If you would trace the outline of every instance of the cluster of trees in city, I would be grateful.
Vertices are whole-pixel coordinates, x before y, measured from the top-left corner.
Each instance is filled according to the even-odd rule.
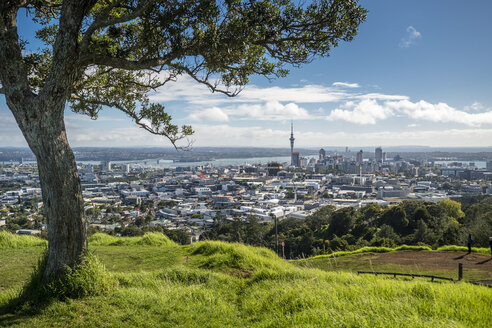
[[[334,206],[325,206],[303,220],[289,218],[278,220],[277,224],[266,222],[260,222],[256,216],[251,215],[244,221],[239,216],[230,221],[218,213],[211,228],[201,234],[200,240],[219,240],[266,247],[281,252],[280,242],[285,241],[285,254],[289,259],[328,253],[341,250],[351,250],[366,246],[381,246],[392,247],[403,244],[412,245],[427,245],[435,248],[444,245],[466,245],[468,234],[474,237],[474,247],[488,247],[488,239],[492,234],[492,196],[480,195],[460,197],[460,202],[449,200],[443,200],[438,203],[414,200],[407,200],[393,206],[382,206],[375,203],[358,209],[347,207],[336,210]],[[186,229],[168,229],[164,227],[148,225],[154,218],[151,211],[153,204],[145,203],[140,205],[141,215],[112,231],[102,231],[97,227],[89,227],[88,235],[98,232],[126,236],[139,236],[149,231],[157,231],[165,234],[172,240],[180,244],[189,244],[193,235]],[[37,220],[28,220],[27,209],[32,208],[37,199],[24,202],[21,206],[8,208],[15,213],[8,217],[4,228],[13,232],[21,228],[39,229],[44,220],[42,215],[37,216]],[[111,213],[115,215],[103,219],[101,223],[123,223],[124,219],[119,215],[124,210],[122,206],[103,206],[106,213]],[[174,201],[161,201],[158,206],[171,208],[177,205]],[[86,215],[97,216],[102,208],[89,208]]]
[[[41,198],[33,198],[28,200],[22,201],[15,206],[9,205],[0,211],[0,219],[5,219],[5,226],[2,228],[13,233],[20,229],[41,229],[43,223],[46,223],[46,220],[43,208],[37,209],[35,208],[37,203],[41,202]]]
[[[392,247],[403,244],[412,245],[427,245],[434,248],[444,245],[466,245],[468,234],[472,234],[475,241],[473,245],[487,247],[489,235],[492,235],[492,197],[476,196],[463,198],[463,203],[451,200],[443,200],[438,203],[414,200],[407,200],[397,205],[381,206],[375,203],[359,209],[347,207],[336,210],[334,206],[325,206],[304,220],[289,218],[277,221],[277,225],[270,223],[260,223],[255,216],[251,216],[244,222],[237,218],[228,224],[220,214],[217,218],[212,228],[201,235],[201,239],[220,240],[243,243],[271,248],[281,253],[279,242],[285,241],[285,257],[294,258],[323,254],[341,250],[351,250],[366,246],[381,246]]]
[[[5,191],[17,190],[21,188],[21,184],[17,182],[11,181],[0,181],[0,193],[7,192]]]

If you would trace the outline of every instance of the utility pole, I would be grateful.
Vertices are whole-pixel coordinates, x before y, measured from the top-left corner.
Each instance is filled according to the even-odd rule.
[[[295,140],[293,132],[293,122],[291,119],[291,135],[289,139],[290,140],[291,152],[291,165],[293,166],[295,164],[293,160],[293,156],[294,142]]]
[[[277,217],[275,214],[275,245],[276,253],[278,256],[278,236],[277,221]]]

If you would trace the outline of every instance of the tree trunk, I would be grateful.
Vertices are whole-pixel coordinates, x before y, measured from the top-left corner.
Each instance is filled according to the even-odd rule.
[[[58,100],[48,105],[46,103],[41,107],[50,106],[48,111],[37,108],[22,111],[24,115],[14,114],[29,145],[36,157],[45,211],[48,222],[48,259],[44,274],[46,281],[55,277],[65,265],[71,267],[81,259],[87,248],[86,224],[84,213],[84,203],[82,195],[81,186],[74,155],[67,139],[63,115],[63,111],[66,101]],[[32,115],[44,117],[33,119]]]
[[[37,155],[38,168],[42,189],[43,199],[48,220],[48,228],[49,252],[47,264],[44,274],[45,278],[52,276],[61,268],[66,265],[71,266],[79,260],[87,247],[86,224],[84,214],[84,205],[79,177],[74,156],[63,129],[58,137],[49,141],[51,150]]]

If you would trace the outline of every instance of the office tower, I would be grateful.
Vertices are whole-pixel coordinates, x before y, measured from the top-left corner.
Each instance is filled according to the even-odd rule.
[[[296,167],[301,167],[300,158],[299,152],[292,152],[292,164],[290,164]]]
[[[111,162],[109,161],[105,161],[101,162],[101,172],[111,172]]]
[[[357,165],[362,165],[363,159],[363,151],[361,150],[357,153],[356,157],[356,161]]]
[[[320,149],[319,152],[319,160],[321,161],[325,159],[326,157],[326,153],[324,149]]]
[[[375,150],[375,159],[377,163],[382,163],[383,161],[383,154],[382,149],[381,147],[377,147]]]
[[[486,169],[492,172],[492,161],[487,161],[486,164]]]

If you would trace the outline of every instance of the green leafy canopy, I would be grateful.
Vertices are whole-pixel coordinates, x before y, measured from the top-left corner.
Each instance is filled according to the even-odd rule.
[[[53,66],[57,59],[57,47],[61,47],[67,33],[75,34],[76,49],[72,64],[75,71],[80,71],[80,75],[67,82],[70,91],[67,95],[67,100],[75,112],[86,114],[95,119],[99,111],[106,107],[112,107],[121,110],[147,131],[166,136],[173,143],[192,134],[192,128],[186,125],[179,127],[174,124],[162,105],[150,103],[148,93],[186,74],[199,83],[207,85],[212,92],[220,92],[230,96],[236,95],[248,82],[251,75],[262,75],[268,78],[284,77],[287,73],[289,65],[296,66],[309,62],[316,56],[328,56],[331,49],[341,41],[351,41],[356,34],[359,26],[366,17],[366,11],[354,0],[320,0],[303,3],[287,0],[268,0],[260,1],[224,0],[220,1],[204,0],[104,0],[70,1],[55,0],[51,1],[18,1],[35,21],[43,26],[36,35],[46,47],[23,56],[31,90],[40,94],[53,74]],[[80,23],[75,28],[75,32],[67,31],[75,26],[64,23],[64,17],[75,9],[81,11]]]

